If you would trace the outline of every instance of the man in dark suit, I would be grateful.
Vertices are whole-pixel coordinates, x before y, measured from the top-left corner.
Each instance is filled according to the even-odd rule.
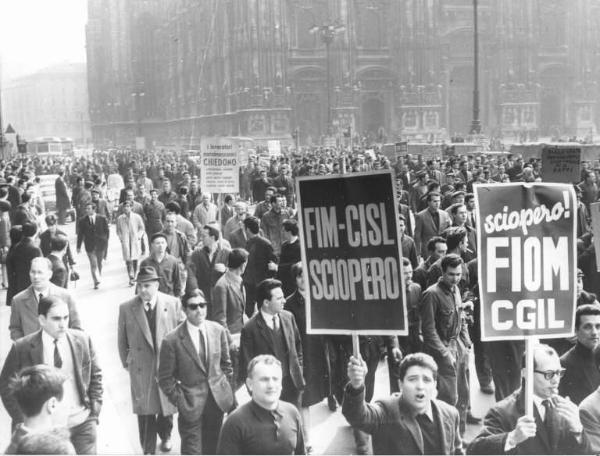
[[[77,238],[77,252],[80,253],[82,243],[84,243],[86,252],[88,256],[95,289],[99,287],[102,270],[102,263],[106,258],[109,235],[109,227],[106,218],[100,215],[96,214],[96,206],[92,203],[87,203],[85,207],[86,215],[82,217],[78,220]]]
[[[56,296],[49,296],[41,299],[38,306],[38,312],[41,329],[16,341],[11,348],[0,374],[0,396],[5,407],[15,424],[23,422],[23,415],[17,404],[15,397],[10,393],[9,380],[23,368],[39,364],[53,365],[68,378],[64,385],[66,406],[69,410],[68,423],[71,441],[78,454],[96,454],[96,428],[102,402],[102,376],[90,338],[84,332],[68,328],[70,310],[68,304]]]
[[[263,280],[274,276],[277,269],[277,259],[270,241],[259,234],[260,230],[259,221],[256,217],[251,216],[244,220],[244,227],[247,240],[245,248],[249,254],[248,265],[244,273],[243,278],[247,294],[246,305],[246,314],[250,317],[253,315],[257,301],[256,294],[256,286]]]
[[[64,170],[62,169],[58,172],[58,176],[55,181],[55,185],[56,205],[58,216],[58,224],[64,225],[66,221],[66,215],[68,210],[71,209],[70,198],[68,191],[67,186],[64,180]]]
[[[427,242],[433,237],[439,235],[452,224],[450,217],[447,212],[439,209],[441,198],[440,194],[436,192],[432,192],[427,195],[426,199],[428,207],[420,212],[416,214],[414,238],[419,255],[423,258],[427,258]]]
[[[600,308],[596,305],[586,304],[578,307],[576,311],[575,324],[577,341],[576,345],[564,354],[560,359],[562,367],[566,370],[564,377],[560,383],[559,392],[561,396],[568,397],[577,405],[600,386],[600,372],[597,367],[594,357],[594,352],[598,346],[600,334]]]
[[[285,302],[281,281],[273,279],[265,279],[256,286],[256,294],[259,311],[242,327],[240,346],[240,381],[244,381],[246,377],[246,368],[251,359],[260,354],[270,354],[276,357],[282,364],[283,378],[281,399],[291,403],[300,408],[299,397],[305,385],[303,374],[303,354],[300,334],[294,318],[290,312],[283,309]]]
[[[227,332],[220,324],[206,320],[207,303],[201,290],[193,290],[182,299],[187,320],[165,336],[160,351],[158,379],[160,388],[178,409],[178,424],[181,441],[181,454],[215,454],[217,442],[224,414],[232,409],[234,400],[231,384],[232,370],[227,339]]]
[[[519,389],[490,409],[484,420],[484,427],[468,448],[468,454],[589,454],[591,449],[586,433],[581,423],[577,406],[569,400],[558,395],[560,379],[564,372],[560,364],[560,360],[555,350],[547,345],[537,345],[534,349],[534,373],[533,388],[534,416],[525,415],[524,392]]]
[[[50,282],[62,288],[68,288],[69,272],[63,261],[68,245],[68,240],[66,236],[58,235],[51,239],[51,251],[47,257],[50,261],[52,265],[52,275],[50,279]]]
[[[464,454],[459,427],[459,415],[455,408],[442,401],[435,399],[436,383],[438,368],[432,357],[422,353],[407,355],[402,361],[399,368],[399,376],[402,393],[394,393],[391,398],[370,404],[365,401],[365,380],[367,369],[365,362],[352,356],[348,365],[348,376],[350,381],[345,390],[342,413],[351,425],[373,435],[373,454]]]
[[[32,260],[37,257],[42,257],[42,252],[34,243],[33,238],[37,231],[37,226],[27,222],[22,228],[22,232],[23,236],[20,242],[14,246],[7,258],[6,264],[9,284],[14,291],[15,295],[28,287],[31,283],[29,276],[29,272]],[[9,301],[8,305],[12,304]]]
[[[80,320],[74,299],[68,291],[51,283],[50,280],[52,273],[50,260],[46,258],[40,257],[32,261],[30,270],[28,274],[31,279],[31,285],[14,297],[11,311],[9,328],[11,340],[16,340],[39,330],[40,326],[38,314],[38,305],[40,300],[44,297],[55,296],[66,302],[69,308],[69,328],[82,329]]]
[[[123,367],[128,370],[130,376],[133,411],[137,416],[140,442],[144,454],[156,454],[157,434],[161,439],[160,451],[167,452],[171,450],[170,438],[173,425],[173,415],[177,410],[160,389],[157,381],[159,348],[166,334],[174,330],[178,323],[178,302],[176,298],[159,292],[159,276],[153,267],[143,267],[137,277],[138,295],[119,306],[118,333],[118,344],[119,354]]]

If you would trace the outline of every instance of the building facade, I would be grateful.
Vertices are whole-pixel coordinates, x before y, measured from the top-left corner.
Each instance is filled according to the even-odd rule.
[[[194,148],[202,135],[244,136],[262,140],[276,138],[291,141],[292,132],[297,131],[302,144],[320,143],[326,135],[340,136],[345,129],[378,140],[392,141],[401,138],[440,138],[469,133],[473,113],[473,0],[89,0],[87,37],[90,114],[96,144],[132,144],[136,136],[146,138],[146,144]],[[497,136],[580,135],[595,134],[598,121],[598,79],[600,71],[596,57],[600,43],[600,0],[478,0],[480,114],[484,133]]]
[[[88,109],[87,69],[85,63],[62,63],[43,69],[33,74],[13,79],[2,86],[2,99],[3,119],[6,124],[10,123],[21,137],[28,140],[43,136],[66,137],[73,139],[76,144],[84,144],[92,139]]]

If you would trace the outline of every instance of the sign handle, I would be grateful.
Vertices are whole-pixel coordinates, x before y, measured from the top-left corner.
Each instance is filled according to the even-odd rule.
[[[360,356],[359,341],[359,337],[357,332],[356,331],[352,331],[351,333],[353,350],[353,355],[356,359],[360,359],[361,355]]]
[[[525,341],[526,364],[525,387],[525,411],[527,415],[534,416],[534,412],[533,407],[534,407],[533,396],[534,370],[534,348],[538,343],[538,339],[534,337],[527,337]]]

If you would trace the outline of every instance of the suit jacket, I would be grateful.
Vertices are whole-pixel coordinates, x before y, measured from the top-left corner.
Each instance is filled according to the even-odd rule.
[[[22,337],[38,331],[40,327],[38,316],[38,299],[32,286],[26,287],[26,289],[14,296],[11,311],[9,328],[11,340],[16,340]],[[69,308],[69,327],[82,330],[81,322],[76,306],[75,301],[70,293],[63,288],[51,283],[49,289],[49,294],[57,297],[66,302]]]
[[[207,252],[204,247],[197,247],[191,255],[188,264],[189,272],[186,287],[187,290],[198,288],[202,290],[206,299],[210,305],[211,292],[217,281],[224,274],[215,270],[215,265],[220,263],[226,266],[228,262],[229,255],[231,250],[223,247],[219,244],[211,261]],[[212,308],[209,304],[209,314],[212,315]]]
[[[99,415],[103,392],[102,375],[90,337],[82,331],[70,329],[65,333],[71,349],[75,374],[75,381],[81,402],[91,410],[91,414],[95,416]],[[14,342],[6,359],[0,375],[0,395],[6,409],[15,423],[23,422],[23,416],[9,388],[9,380],[23,368],[44,363],[42,336],[42,329]]]
[[[520,389],[498,403],[489,410],[484,420],[484,426],[477,437],[471,442],[468,448],[468,454],[505,454],[504,449],[508,433],[514,429],[519,418],[525,414],[524,398]],[[535,436],[524,441],[509,453],[514,454],[562,454],[590,454],[590,446],[585,429],[582,435],[582,443],[578,444],[573,434],[569,432],[564,419],[556,414],[556,421],[552,431],[549,433],[534,405],[534,413],[537,426],[537,432]]]
[[[40,249],[36,247],[31,238],[25,237],[10,250],[6,262],[9,285],[9,288],[13,288],[14,292],[13,296],[25,289],[31,284],[29,274],[32,258],[41,257],[42,253]]]
[[[594,454],[600,454],[600,389],[598,389],[593,392],[580,403],[579,410],[580,419],[590,444],[591,452]]]
[[[239,380],[243,382],[246,378],[246,371],[248,363],[256,356],[262,354],[270,354],[275,356],[270,333],[270,329],[264,319],[260,310],[242,327],[240,346],[240,365]],[[284,334],[288,355],[289,373],[284,372],[283,376],[290,375],[296,389],[301,390],[304,388],[305,384],[303,376],[303,353],[300,334],[293,315],[288,310],[282,310],[279,315],[282,329]]]
[[[37,221],[37,216],[34,211],[30,206],[28,202],[23,204],[21,204],[17,207],[15,212],[13,225],[23,225],[26,223],[31,223],[37,225],[38,219]]]
[[[255,285],[259,283],[263,280],[274,275],[274,273],[268,270],[267,266],[270,261],[277,262],[277,258],[274,252],[273,247],[270,241],[259,235],[247,240],[246,247],[245,247],[249,254],[247,267],[243,275],[244,283]]]
[[[592,351],[578,343],[564,354],[560,359],[562,367],[566,369],[565,377],[560,381],[559,388],[559,394],[564,397],[568,397],[577,405],[600,386],[600,373],[596,366]]]
[[[176,408],[158,387],[157,377],[158,371],[159,349],[165,336],[176,328],[179,321],[178,314],[178,299],[159,292],[156,301],[156,327],[151,329],[146,316],[143,301],[137,296],[121,304],[119,308],[118,327],[118,346],[119,354],[123,367],[129,370],[133,410],[134,414],[143,415],[157,414],[170,415],[176,413]],[[151,332],[154,331],[156,346]]]
[[[52,277],[50,278],[50,282],[58,286],[66,289],[68,286],[69,277],[69,273],[62,259],[57,257],[54,255],[48,255],[48,259],[52,262]]]
[[[190,422],[199,420],[204,410],[209,390],[212,394],[216,403],[223,412],[229,412],[233,406],[234,400],[231,384],[233,371],[230,357],[226,329],[214,322],[205,320],[208,358],[207,363],[201,359],[189,335],[186,320],[176,328],[166,335],[161,346],[160,351],[158,379],[160,387],[172,403],[176,406],[181,417]]]
[[[237,334],[241,332],[243,325],[243,317],[245,310],[246,298],[241,279],[239,285],[235,282],[232,272],[228,271],[217,281],[212,291],[211,308],[211,314],[210,319],[220,324],[224,327],[229,330],[230,334]]]
[[[108,246],[109,232],[109,227],[106,218],[96,213],[94,226],[91,224],[88,216],[83,216],[78,220],[77,239],[77,249],[81,248],[82,243],[84,243],[86,252],[105,252]]]
[[[444,230],[452,225],[451,219],[447,212],[438,209],[439,217],[439,228],[436,229],[432,216],[428,209],[425,209],[416,214],[414,237],[417,249],[422,258],[427,258],[427,242],[433,237],[441,234]]]
[[[365,402],[365,389],[355,390],[349,384],[345,391],[342,409],[342,413],[351,425],[372,435],[373,448],[374,454],[424,454],[424,445],[422,433],[412,411],[403,400],[401,394],[397,393],[385,400],[377,401],[373,404]],[[432,400],[431,404],[434,420],[438,428],[442,447],[442,454],[464,454],[459,428],[459,415],[456,409],[442,401]]]

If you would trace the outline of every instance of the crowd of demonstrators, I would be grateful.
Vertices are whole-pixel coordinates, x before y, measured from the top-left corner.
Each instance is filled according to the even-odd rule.
[[[536,418],[518,419],[524,343],[517,341],[481,342],[477,274],[477,212],[473,190],[474,183],[529,182],[540,181],[540,161],[509,154],[452,156],[441,159],[407,155],[391,160],[375,149],[308,148],[269,159],[253,156],[240,171],[240,195],[214,195],[201,188],[199,161],[183,153],[121,150],[95,153],[89,157],[54,160],[33,160],[5,164],[4,179],[0,180],[0,241],[11,315],[11,337],[18,355],[22,340],[35,340],[42,354],[30,363],[57,365],[51,346],[53,332],[60,360],[67,344],[81,336],[90,360],[94,353],[81,328],[76,306],[67,287],[75,266],[68,240],[60,226],[70,219],[76,223],[78,253],[83,245],[89,260],[94,289],[100,286],[112,222],[121,245],[124,276],[137,295],[119,307],[119,357],[130,375],[133,409],[138,418],[140,443],[144,453],[155,453],[159,436],[161,451],[170,451],[173,416],[177,412],[183,453],[245,452],[257,447],[264,453],[311,452],[309,407],[326,399],[332,412],[345,397],[343,411],[352,425],[358,452],[461,453],[466,425],[482,422],[470,414],[469,357],[474,350],[476,374],[481,392],[495,395],[497,405],[485,416],[483,432],[469,445],[468,451],[546,452],[545,442],[532,444],[546,397],[556,397],[552,413],[566,434],[547,432],[565,439],[548,447],[548,452],[600,450],[593,424],[600,421],[599,408],[588,400],[600,386],[598,345],[600,330],[600,283],[592,237],[589,204],[598,200],[600,167],[584,162],[581,183],[575,186],[578,196],[578,306],[575,339],[550,340],[551,349],[536,349],[536,382],[540,392]],[[351,336],[320,336],[307,334],[305,312],[307,289],[301,262],[295,177],[371,171],[394,168],[397,183],[398,207],[409,329],[406,338],[360,336],[361,359],[352,358]],[[80,414],[70,427],[72,444],[80,451],[76,428],[99,413],[99,367],[93,384],[65,395]],[[387,354],[390,390],[402,393],[386,402],[371,404],[377,366]],[[56,173],[56,216],[43,212],[36,176]],[[233,394],[243,383],[253,393],[251,402],[238,407]],[[274,426],[282,432],[286,442],[258,437]],[[11,401],[11,390],[0,375],[1,399]],[[11,375],[26,366],[13,363],[4,369]],[[580,422],[574,411],[579,403],[587,408]],[[81,370],[75,360],[55,368]],[[63,318],[59,332],[51,327]]]

